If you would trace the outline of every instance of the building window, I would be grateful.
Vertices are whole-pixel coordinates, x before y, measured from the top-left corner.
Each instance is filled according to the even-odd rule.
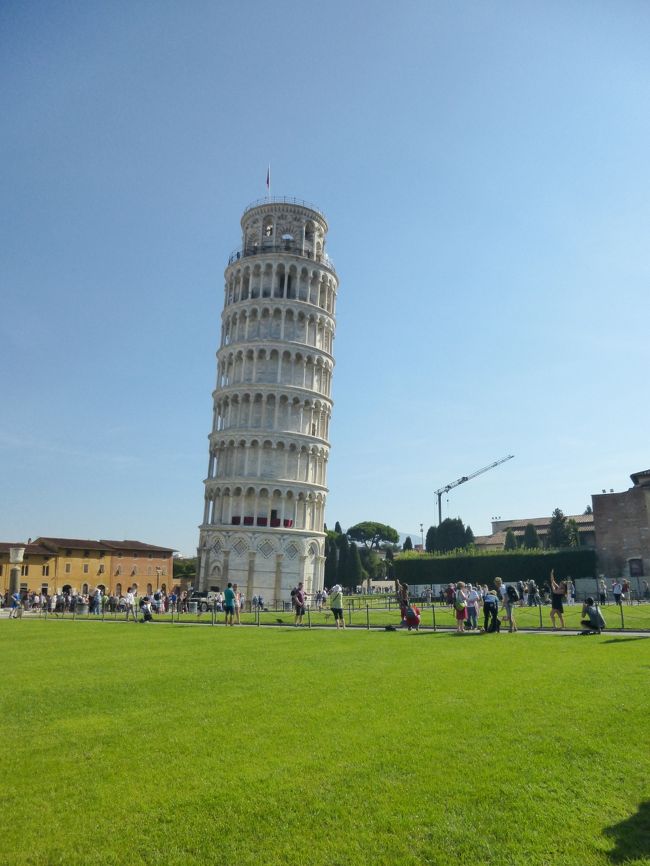
[[[82,594],[84,595],[88,595],[88,584],[86,583],[84,583],[82,587]]]
[[[167,575],[167,567],[165,566],[163,566],[161,570],[161,574],[163,575]]]
[[[105,570],[105,567],[103,563],[99,565],[98,573],[101,574],[103,574]]]
[[[3,574],[3,571],[4,567],[1,563],[0,566],[0,576],[4,575]]]
[[[25,582],[21,582],[20,585],[20,590],[21,594],[28,591],[28,584]]]
[[[65,572],[66,574],[70,574],[72,569],[71,568],[71,563],[67,562],[69,563],[65,563]]]
[[[119,598],[122,594],[122,587],[121,583],[117,583],[116,586],[115,593]]]
[[[23,563],[21,566],[21,576],[27,577],[29,573],[29,565]]]
[[[149,553],[148,556],[149,559],[153,559],[153,553]]]
[[[118,565],[115,572],[116,576],[122,575],[121,574],[121,566]]]
[[[49,575],[49,565],[45,564],[42,567],[42,576],[44,577],[48,577]]]
[[[147,594],[150,595],[152,594],[152,585],[153,584],[149,583],[147,585]]]
[[[84,574],[88,574],[89,572],[89,567],[88,563],[84,563],[83,566],[83,572]]]
[[[42,583],[41,588],[41,592],[44,596],[48,594],[48,583]]]
[[[84,554],[83,552],[84,557],[89,557],[89,550],[84,550]]]

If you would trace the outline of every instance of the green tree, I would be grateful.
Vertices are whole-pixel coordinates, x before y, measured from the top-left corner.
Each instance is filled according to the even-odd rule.
[[[469,547],[469,546],[473,545],[475,541],[475,537],[471,528],[468,524],[465,530],[465,546]]]
[[[466,545],[466,541],[465,528],[460,518],[447,518],[437,527],[435,539],[435,548],[437,552],[448,552],[457,549],[463,549]]]
[[[427,553],[433,553],[436,549],[436,526],[431,526],[427,531],[425,542],[425,549]]]
[[[556,508],[553,512],[549,525],[547,537],[547,547],[552,548],[563,548],[569,546],[569,536],[567,526],[567,519],[560,508]]]
[[[338,582],[338,548],[336,543],[329,543],[325,562],[324,575],[325,584],[330,587]]]
[[[413,550],[413,544],[410,536],[407,536],[402,547],[403,551],[409,551]]]
[[[176,582],[182,579],[190,580],[196,576],[197,566],[197,557],[189,558],[175,557],[173,561],[173,577]]]
[[[568,545],[571,547],[580,547],[580,542],[579,527],[577,521],[572,518],[567,520],[566,526],[568,539]]]
[[[528,523],[525,528],[523,539],[523,547],[529,549],[536,549],[540,547],[540,543],[536,528],[533,523]]]
[[[343,534],[337,537],[338,557],[337,582],[344,586],[347,586],[347,571],[350,546],[347,535]]]
[[[583,513],[585,515],[589,515],[593,514],[593,510],[591,505],[587,505]]]
[[[342,529],[340,523],[336,520],[335,525],[334,532],[338,534],[343,534]]]
[[[510,528],[507,529],[504,547],[505,550],[516,550],[518,545],[514,531]]]
[[[349,545],[349,555],[347,561],[347,579],[345,583],[353,593],[363,582],[363,570],[358,547],[354,544]]]
[[[348,529],[347,534],[350,540],[363,544],[365,547],[378,549],[381,543],[388,543],[397,544],[399,541],[399,534],[395,529],[389,526],[378,522],[367,521],[354,525]]]

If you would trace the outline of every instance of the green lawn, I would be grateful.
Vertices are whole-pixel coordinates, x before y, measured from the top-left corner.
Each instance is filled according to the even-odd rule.
[[[0,792],[3,826],[0,836],[0,863],[21,866],[117,864],[346,864],[570,864],[594,866],[616,863],[650,864],[649,720],[650,639],[611,634],[598,637],[523,634],[471,635],[369,631],[178,627],[24,619],[15,623],[1,619],[3,776]]]

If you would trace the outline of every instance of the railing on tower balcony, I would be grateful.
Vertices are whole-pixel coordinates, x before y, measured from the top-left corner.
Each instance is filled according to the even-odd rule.
[[[309,209],[317,214],[327,223],[326,216],[316,206],[309,202],[293,197],[283,197],[269,196],[264,198],[256,200],[245,208],[244,215],[249,211],[260,206],[272,204],[288,204],[297,205]]]
[[[266,242],[261,245],[255,244],[247,247],[234,250],[230,255],[228,261],[228,266],[244,258],[261,255],[268,253],[285,253],[307,259],[323,265],[333,271],[336,270],[333,261],[326,253],[315,253],[308,247],[303,248],[294,241],[283,240],[279,243]]]

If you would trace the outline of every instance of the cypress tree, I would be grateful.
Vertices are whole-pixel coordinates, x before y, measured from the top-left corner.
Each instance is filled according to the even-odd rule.
[[[529,549],[536,549],[540,547],[540,543],[536,528],[533,523],[528,523],[525,528],[523,539],[523,547]]]
[[[413,550],[413,544],[410,536],[407,536],[404,542],[403,547],[403,551],[409,551]]]
[[[350,588],[351,592],[355,592],[356,588],[362,584],[363,580],[363,571],[358,549],[355,543],[349,546],[349,552],[347,562],[347,578],[346,585]]]
[[[436,549],[436,526],[431,526],[428,530],[426,535],[425,544],[425,549],[427,553],[433,553]]]
[[[516,550],[518,545],[516,539],[513,529],[509,528],[506,533],[505,543],[504,548],[506,550]]]
[[[347,573],[349,553],[350,547],[348,539],[345,534],[341,534],[337,539],[338,555],[337,582],[343,586],[347,586]]]
[[[330,587],[338,582],[338,549],[336,543],[330,543],[325,562],[324,576],[325,584]]]

